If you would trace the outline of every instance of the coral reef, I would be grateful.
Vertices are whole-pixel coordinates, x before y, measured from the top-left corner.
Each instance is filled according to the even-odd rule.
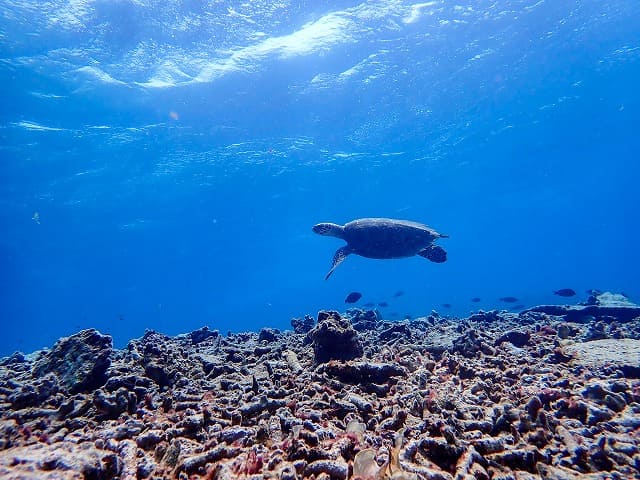
[[[318,315],[318,321],[316,327],[310,331],[308,335],[311,340],[315,356],[315,361],[318,363],[326,362],[332,359],[349,360],[359,357],[363,354],[363,348],[357,332],[352,326],[348,318],[340,316],[340,313],[333,311],[321,311]]]
[[[36,362],[33,370],[34,376],[40,377],[53,372],[60,383],[61,387],[67,389],[71,393],[76,393],[82,391],[90,391],[104,384],[107,378],[106,372],[110,364],[110,357],[112,350],[112,340],[110,336],[101,334],[94,329],[88,329],[69,337],[60,339],[51,351],[44,353]]]
[[[305,315],[304,318],[294,318],[291,320],[291,324],[294,329],[294,333],[303,334],[308,332],[315,326],[315,321],[311,315]]]
[[[18,352],[0,361],[0,477],[11,479],[324,479],[500,480],[513,479],[640,479],[640,316],[629,318],[633,305],[596,305],[557,308],[538,307],[519,314],[496,311],[477,313],[465,319],[442,318],[436,313],[410,321],[387,322],[375,311],[319,312],[317,326],[307,319],[294,323],[295,332],[270,329],[223,336],[206,328],[174,338],[150,330],[121,350],[112,348],[110,337],[89,329],[59,341],[52,349],[25,355]],[[598,307],[576,318],[575,311]]]

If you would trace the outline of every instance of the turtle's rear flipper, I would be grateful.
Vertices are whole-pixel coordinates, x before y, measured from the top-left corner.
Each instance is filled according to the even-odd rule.
[[[332,267],[326,275],[324,280],[327,280],[333,272],[344,260],[351,252],[351,250],[347,245],[338,249],[335,253],[333,258]]]
[[[447,253],[443,248],[439,246],[431,245],[418,252],[417,254],[433,262],[438,263],[444,263],[447,259]]]

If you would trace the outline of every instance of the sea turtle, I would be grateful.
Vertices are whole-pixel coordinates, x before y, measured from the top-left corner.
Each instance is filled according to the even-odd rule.
[[[390,259],[407,257],[419,255],[437,263],[446,262],[446,252],[442,247],[432,244],[439,238],[448,238],[448,236],[439,233],[425,225],[411,221],[382,218],[365,218],[352,221],[343,226],[331,223],[320,223],[312,227],[313,232],[321,235],[332,236],[345,240],[347,244],[337,250],[333,258],[332,266],[325,278],[325,281],[349,254],[356,254],[364,257],[378,259]]]

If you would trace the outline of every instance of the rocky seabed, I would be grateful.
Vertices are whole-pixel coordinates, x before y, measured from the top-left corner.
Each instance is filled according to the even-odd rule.
[[[173,338],[150,330],[122,350],[114,349],[110,337],[89,329],[59,340],[52,348],[27,355],[17,353],[0,361],[0,478],[7,479],[342,479],[517,480],[640,479],[640,309],[634,306],[590,308],[541,306],[518,314],[494,311],[476,313],[465,319],[442,318],[437,314],[402,322],[385,322],[374,310],[321,311],[316,318],[293,319],[293,332],[265,328],[258,332],[222,335],[206,328]]]

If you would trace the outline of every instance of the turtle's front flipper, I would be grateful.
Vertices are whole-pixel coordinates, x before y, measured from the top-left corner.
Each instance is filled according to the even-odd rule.
[[[327,280],[333,272],[344,260],[352,251],[349,247],[345,245],[337,250],[334,255],[331,269],[329,271],[325,277],[325,280]]]
[[[444,263],[447,259],[447,253],[442,247],[434,245],[429,245],[431,246],[426,247],[417,253],[419,255],[433,262],[438,263]]]

